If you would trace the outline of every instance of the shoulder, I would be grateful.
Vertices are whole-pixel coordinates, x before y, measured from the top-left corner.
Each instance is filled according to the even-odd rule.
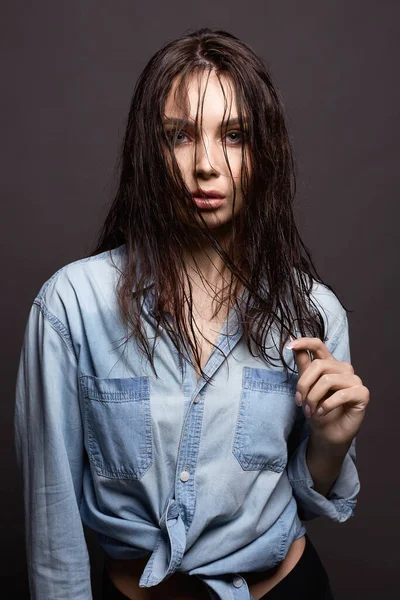
[[[314,308],[320,313],[324,321],[325,327],[325,339],[328,348],[333,349],[344,332],[348,330],[348,322],[346,309],[342,305],[335,293],[324,284],[313,279],[313,283],[310,295],[310,299]]]
[[[63,320],[67,317],[68,311],[78,310],[84,307],[95,307],[99,301],[107,302],[116,295],[116,286],[121,270],[125,256],[125,244],[114,249],[106,251],[97,255],[83,258],[73,261],[63,266],[56,271],[41,285],[33,303],[39,306],[42,311],[54,315]]]
[[[325,319],[330,322],[343,320],[346,315],[346,311],[339,300],[335,293],[324,284],[313,279],[313,282],[311,292],[311,298],[316,308],[322,312]]]

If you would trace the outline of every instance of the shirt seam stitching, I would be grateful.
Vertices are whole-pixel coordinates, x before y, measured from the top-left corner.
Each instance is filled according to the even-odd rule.
[[[332,346],[330,343],[330,348],[328,348],[332,355],[333,351],[334,352],[338,345],[340,338],[341,335],[346,325],[347,317],[347,315],[345,314],[334,331],[331,338]]]
[[[43,316],[46,320],[57,333],[63,341],[75,360],[77,365],[78,363],[71,337],[66,326],[48,309],[44,302],[43,298],[39,299],[35,299],[33,304],[37,305],[39,309]]]

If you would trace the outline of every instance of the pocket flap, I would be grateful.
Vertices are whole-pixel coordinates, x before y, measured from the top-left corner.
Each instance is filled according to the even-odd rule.
[[[113,401],[118,402],[138,400],[148,397],[150,392],[149,383],[149,377],[143,376],[127,378],[116,378],[112,379],[106,378],[99,378],[94,376],[86,375],[80,377],[85,394],[88,398],[106,401]]]

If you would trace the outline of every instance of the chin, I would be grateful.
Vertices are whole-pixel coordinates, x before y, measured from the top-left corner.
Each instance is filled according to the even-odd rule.
[[[204,220],[209,228],[214,231],[219,231],[217,230],[225,231],[232,226],[232,219],[230,215],[229,218],[222,219],[224,218],[218,218],[214,215],[203,215]],[[198,222],[201,227],[205,227],[202,222],[198,218]]]

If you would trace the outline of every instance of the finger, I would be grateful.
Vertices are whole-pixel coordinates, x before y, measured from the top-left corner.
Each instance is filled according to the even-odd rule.
[[[352,409],[363,411],[365,410],[370,398],[370,394],[368,388],[363,385],[358,385],[339,390],[334,393],[325,400],[323,402],[319,407],[317,411],[318,416],[324,416],[328,414],[333,410],[340,406],[348,404]]]
[[[320,338],[304,337],[300,338],[297,338],[285,347],[296,351],[305,349],[310,351],[315,358],[319,358],[324,359],[328,358],[333,357],[326,346]]]
[[[301,376],[309,366],[312,360],[312,357],[306,348],[298,350],[293,350],[294,360],[296,364],[298,371],[299,376]],[[295,340],[290,334],[291,343],[293,343]]]
[[[311,389],[313,389],[318,381],[325,376],[330,374],[349,375],[354,375],[354,369],[349,363],[338,361],[333,357],[330,359],[314,359],[306,371],[302,373],[296,384],[296,389],[300,392],[303,403],[310,395]]]
[[[308,351],[305,349],[303,350],[298,350],[294,351],[294,359],[297,366],[299,376],[301,377],[309,367],[310,366],[312,361]]]
[[[362,385],[361,379],[356,374],[342,373],[324,373],[316,382],[309,391],[306,396],[305,401],[307,403],[311,410],[310,414],[313,415],[326,399],[332,397],[335,391]]]

